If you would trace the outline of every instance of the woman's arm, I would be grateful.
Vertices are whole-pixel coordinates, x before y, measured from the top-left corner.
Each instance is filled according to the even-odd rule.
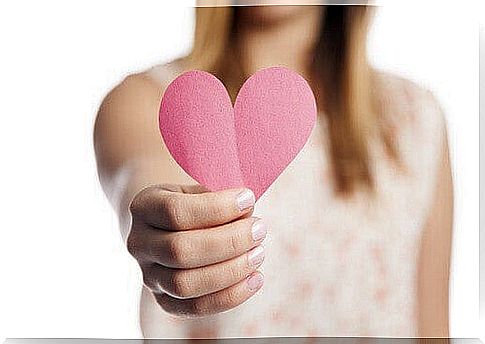
[[[433,204],[423,233],[418,271],[418,320],[420,337],[449,337],[449,280],[453,214],[453,188],[447,140],[446,135],[442,149],[438,175]]]
[[[193,184],[192,180],[178,168],[165,147],[158,131],[158,111],[162,88],[150,79],[142,75],[136,75],[126,79],[108,95],[101,106],[95,126],[94,137],[96,156],[101,183],[111,203],[119,215],[122,235],[130,254],[137,260],[143,275],[143,281],[161,307],[168,313],[179,316],[203,316],[228,310],[244,302],[258,291],[263,283],[263,276],[257,270],[264,260],[264,252],[261,244],[266,234],[265,226],[260,220],[251,216],[255,200],[251,190],[241,188],[209,193],[198,185],[184,186],[178,184]]]
[[[100,107],[94,129],[94,142],[99,178],[104,191],[120,219],[122,238],[126,240],[129,228],[129,203],[138,191],[151,184],[168,183],[176,183],[185,184],[194,182],[179,171],[161,139],[158,129],[158,109],[163,87],[144,74],[136,74],[128,77],[108,94]]]

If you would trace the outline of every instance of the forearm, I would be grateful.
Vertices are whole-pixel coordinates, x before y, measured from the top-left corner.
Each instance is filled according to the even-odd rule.
[[[158,128],[158,106],[164,88],[143,74],[136,74],[126,78],[110,92],[106,96],[99,109],[94,128],[94,146],[100,182],[107,197],[119,217],[123,239],[126,239],[130,219],[128,210],[131,200],[137,192],[146,186],[157,183],[167,182],[170,171],[170,156],[166,150],[161,139]]]
[[[181,173],[175,162],[161,151],[158,157],[154,156],[128,160],[119,169],[111,169],[98,166],[101,184],[110,203],[118,216],[121,235],[125,243],[128,234],[131,222],[131,215],[129,211],[130,204],[135,195],[148,186],[163,184],[167,183],[172,184],[189,184],[194,183],[189,177]]]

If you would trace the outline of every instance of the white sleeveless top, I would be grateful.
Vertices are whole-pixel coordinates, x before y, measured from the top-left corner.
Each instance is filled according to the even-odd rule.
[[[256,204],[255,215],[260,217],[271,227],[265,242],[265,261],[260,269],[265,277],[265,284],[257,294],[241,305],[226,312],[199,319],[182,319],[173,317],[162,310],[148,290],[143,288],[140,306],[140,316],[143,335],[148,338],[209,338],[273,336],[381,336],[404,337],[417,336],[416,275],[421,234],[430,206],[438,164],[439,152],[445,138],[445,125],[440,107],[429,92],[401,78],[381,73],[386,83],[389,125],[394,130],[401,158],[405,165],[405,172],[398,171],[387,158],[380,144],[372,145],[372,166],[377,186],[377,196],[373,199],[358,193],[350,199],[342,199],[334,194],[330,175],[329,156],[323,143],[327,138],[325,118],[321,114],[306,146]],[[182,71],[170,64],[153,68],[147,73],[165,86]]]

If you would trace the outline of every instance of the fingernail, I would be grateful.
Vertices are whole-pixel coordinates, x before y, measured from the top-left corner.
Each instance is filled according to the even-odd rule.
[[[243,211],[254,206],[255,202],[255,198],[254,194],[251,190],[247,189],[246,189],[237,196],[237,205],[240,211]]]
[[[263,261],[265,256],[264,252],[264,248],[261,246],[259,246],[250,251],[248,256],[249,264],[254,267],[260,265]]]
[[[247,278],[247,284],[250,291],[255,291],[259,289],[263,284],[263,277],[261,273],[256,273]]]
[[[252,237],[254,241],[259,241],[265,238],[267,233],[267,227],[264,222],[260,219],[257,219],[253,224],[251,231]]]

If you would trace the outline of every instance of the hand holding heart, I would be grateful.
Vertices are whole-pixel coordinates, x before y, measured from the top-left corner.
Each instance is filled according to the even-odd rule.
[[[234,108],[223,84],[211,74],[195,70],[181,75],[168,86],[161,103],[159,120],[161,134],[169,151],[181,167],[201,185],[193,186],[164,185],[148,187],[137,194],[130,205],[133,220],[127,244],[130,252],[138,261],[143,273],[145,286],[150,289],[161,307],[171,314],[185,316],[203,316],[234,308],[255,294],[263,285],[263,276],[257,270],[264,260],[264,251],[261,245],[268,231],[261,220],[251,216],[256,201],[269,187],[304,146],[314,125],[316,114],[315,99],[309,86],[301,76],[285,68],[270,68],[258,72],[248,79],[239,92]]]
[[[138,262],[142,270],[145,287],[150,290],[161,307],[171,315],[194,317],[204,316],[234,308],[255,294],[263,285],[263,276],[257,270],[264,260],[264,252],[261,243],[266,235],[266,227],[260,219],[251,216],[255,200],[253,193],[247,189],[233,189],[214,192],[208,192],[200,186],[161,185],[148,187],[137,194],[131,203],[130,209],[133,220],[127,242],[128,250]]]

